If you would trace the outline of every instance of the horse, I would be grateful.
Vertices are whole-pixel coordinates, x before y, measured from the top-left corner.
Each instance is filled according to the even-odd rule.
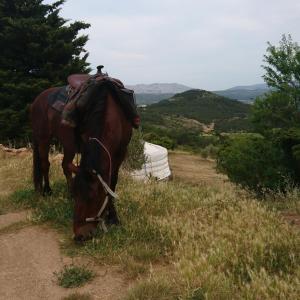
[[[125,157],[132,134],[133,128],[137,128],[137,121],[130,118],[110,84],[105,83],[97,83],[90,88],[94,89],[89,94],[88,105],[82,110],[78,112],[80,123],[79,128],[73,129],[61,123],[61,113],[52,108],[48,103],[47,99],[50,94],[57,91],[57,88],[50,88],[39,94],[32,104],[30,109],[33,138],[33,176],[35,190],[45,194],[51,194],[51,189],[49,183],[49,148],[53,136],[62,144],[63,152],[62,168],[67,180],[68,185],[74,199],[74,208],[73,229],[75,241],[83,241],[91,237],[100,221],[104,227],[102,215],[104,215],[108,224],[119,224],[119,219],[113,202],[114,194],[118,178],[119,169]],[[81,158],[79,168],[72,163],[76,153],[81,152]],[[72,173],[75,173],[75,179],[72,178]]]

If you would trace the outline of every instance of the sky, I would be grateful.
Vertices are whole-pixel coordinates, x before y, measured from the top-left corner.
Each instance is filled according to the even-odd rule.
[[[104,70],[108,72],[110,76],[120,78],[125,84],[152,83],[181,83],[190,87],[211,90],[220,90],[239,85],[257,84],[263,82],[262,76],[264,72],[261,66],[268,42],[277,46],[283,34],[291,34],[294,41],[300,42],[300,0],[142,0],[116,0],[112,1],[94,0],[67,0],[61,11],[61,16],[72,21],[83,21],[91,24],[90,28],[81,33],[90,35],[85,49],[90,53],[88,60],[94,70],[99,63],[105,66]],[[47,0],[44,3],[51,3],[55,1]]]

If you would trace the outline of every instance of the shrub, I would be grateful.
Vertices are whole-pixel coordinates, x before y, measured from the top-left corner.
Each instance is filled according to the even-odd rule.
[[[227,139],[218,152],[217,163],[218,169],[228,175],[229,179],[242,187],[255,192],[259,195],[263,195],[264,193],[269,191],[284,190],[286,184],[290,179],[292,174],[287,167],[284,158],[284,154],[281,149],[271,142],[259,135],[239,135]]]
[[[216,158],[217,153],[218,151],[218,147],[212,144],[211,144],[207,146],[203,149],[201,149],[200,153],[203,158],[209,158],[207,157]]]
[[[136,130],[133,133],[128,149],[126,160],[125,159],[124,165],[126,169],[131,170],[140,169],[144,162],[145,162],[144,147],[144,143],[141,132]]]

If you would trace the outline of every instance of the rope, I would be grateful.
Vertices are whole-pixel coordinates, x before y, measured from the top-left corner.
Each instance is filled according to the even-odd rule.
[[[102,185],[106,193],[106,196],[104,201],[96,217],[86,218],[86,222],[93,222],[97,221],[101,223],[100,224],[104,232],[107,232],[107,228],[104,220],[101,216],[106,207],[108,203],[109,198],[108,195],[116,199],[118,198],[117,194],[111,190],[109,186],[111,182],[111,174],[112,162],[110,153],[103,143],[98,139],[96,138],[91,138],[90,136],[89,140],[93,140],[95,141],[104,149],[108,156],[109,160],[109,184],[106,183],[103,179],[100,174],[93,170],[93,172],[97,177]]]
[[[110,153],[103,143],[98,139],[94,137],[90,137],[89,140],[93,140],[97,142],[106,152],[109,158],[109,180],[108,184],[110,185],[111,181],[111,168],[112,162]]]

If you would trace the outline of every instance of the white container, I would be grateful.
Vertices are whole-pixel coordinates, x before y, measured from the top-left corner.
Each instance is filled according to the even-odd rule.
[[[157,180],[167,180],[171,173],[169,166],[168,157],[168,153],[167,149],[161,146],[146,142],[145,141],[144,148],[144,152],[146,161],[143,165],[141,169],[135,171],[131,173],[133,177],[138,180],[146,180],[150,178],[154,178]]]

